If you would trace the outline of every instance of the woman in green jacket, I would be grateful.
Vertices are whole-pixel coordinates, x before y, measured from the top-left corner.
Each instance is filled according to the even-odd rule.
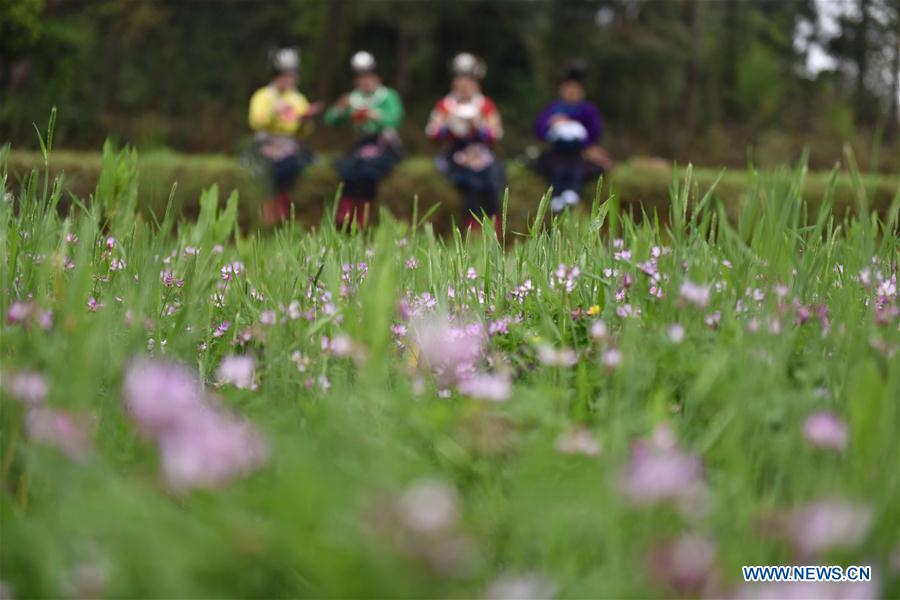
[[[396,91],[384,85],[377,71],[374,58],[369,52],[361,51],[352,56],[351,63],[355,77],[353,91],[341,97],[325,114],[325,124],[333,126],[351,123],[356,133],[357,139],[349,152],[335,163],[344,185],[337,213],[337,224],[339,228],[348,227],[354,217],[359,228],[365,227],[371,217],[372,203],[377,193],[378,184],[402,158],[403,151],[396,129],[404,115],[402,103]]]

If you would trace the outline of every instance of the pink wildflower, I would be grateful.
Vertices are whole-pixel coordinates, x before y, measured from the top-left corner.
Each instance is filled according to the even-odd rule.
[[[40,406],[46,399],[49,392],[49,386],[45,378],[37,372],[23,371],[17,373],[12,376],[7,384],[7,389],[10,394],[27,406]]]
[[[558,587],[553,581],[535,573],[527,573],[522,575],[506,575],[499,577],[489,584],[484,596],[488,600],[542,600],[554,597]]]
[[[26,416],[26,428],[29,436],[35,440],[57,448],[72,460],[83,462],[89,456],[92,447],[86,426],[68,412],[41,407],[31,407]]]
[[[576,426],[563,433],[556,441],[555,449],[564,454],[578,454],[588,456],[596,456],[600,454],[600,446],[592,434],[590,430],[583,426]]]
[[[574,366],[578,361],[578,357],[575,351],[569,348],[557,349],[545,344],[538,346],[538,358],[541,363],[548,366],[567,367]]]
[[[668,326],[667,331],[667,336],[670,341],[674,344],[681,344],[685,337],[685,328],[681,324],[677,323],[673,323]]]
[[[220,270],[221,278],[226,281],[231,281],[241,276],[244,270],[244,264],[238,261],[236,261],[225,265]]]
[[[825,581],[819,582],[799,581],[772,583],[748,583],[740,588],[736,596],[736,600],[807,600],[815,598],[821,600],[875,600],[881,596],[876,582]]]
[[[803,432],[805,440],[813,447],[833,449],[840,451],[845,449],[847,441],[847,426],[836,414],[830,411],[818,411],[809,416],[804,423]]]
[[[259,466],[266,458],[266,446],[251,424],[221,410],[212,399],[205,396],[195,375],[180,365],[140,359],[131,364],[126,373],[124,388],[125,402],[132,420],[146,437],[156,442],[164,478],[176,490],[217,487]]]
[[[169,484],[176,490],[218,487],[257,468],[265,461],[267,453],[265,444],[250,424],[229,415],[209,409],[198,412],[183,421],[178,429],[162,438],[159,445],[160,460],[164,476]]]
[[[9,307],[7,313],[7,321],[12,324],[16,324],[25,322],[29,318],[32,313],[33,308],[33,304],[29,302],[15,301]]]
[[[682,284],[679,290],[679,296],[687,302],[697,308],[704,308],[709,304],[710,298],[710,287],[705,285],[696,284],[686,279]]]
[[[252,390],[256,389],[255,376],[255,366],[253,357],[242,355],[231,355],[223,358],[217,370],[217,378],[220,385],[230,384],[239,389],[248,389]]]
[[[580,275],[580,269],[578,266],[568,267],[564,264],[560,263],[556,271],[551,275],[549,284],[552,289],[559,289],[571,294],[575,288],[576,282]]]
[[[590,335],[593,340],[598,342],[603,340],[607,338],[608,332],[608,328],[604,321],[598,320],[591,325],[590,330]]]
[[[212,334],[214,338],[218,338],[223,336],[230,329],[231,323],[226,320],[216,325]]]
[[[508,378],[504,376],[495,374],[477,374],[464,379],[457,384],[457,388],[459,392],[472,398],[496,402],[501,402],[507,400],[511,393],[511,384]]]
[[[452,529],[456,524],[459,517],[459,500],[456,490],[448,484],[440,480],[432,479],[424,479],[414,483],[405,489],[399,501],[399,506],[404,524],[410,529],[417,532],[431,534]]]
[[[436,373],[445,382],[455,380],[461,368],[471,367],[481,355],[484,342],[484,329],[470,329],[450,326],[442,319],[437,319],[417,322],[413,327],[413,334],[419,346],[421,362]]]
[[[601,361],[607,369],[612,370],[619,366],[622,360],[622,356],[621,351],[615,348],[611,348],[602,353]]]
[[[175,363],[140,359],[131,363],[126,371],[123,389],[127,409],[132,419],[145,436],[153,438],[173,429],[185,418],[194,413],[202,407],[202,391],[196,377],[184,367]]]
[[[650,556],[651,576],[678,591],[682,595],[695,596],[707,586],[712,578],[716,557],[716,547],[714,542],[703,536],[696,534],[685,534],[674,540],[666,543],[655,549]]]
[[[670,429],[662,425],[656,429],[651,439],[639,441],[634,445],[629,463],[620,480],[621,491],[638,506],[647,506],[669,501],[688,500],[704,489],[702,463],[699,457],[688,453],[679,448]]]
[[[788,533],[795,546],[803,556],[814,556],[836,548],[852,549],[860,544],[865,538],[869,531],[873,521],[873,512],[870,507],[839,500],[822,500],[799,507],[791,513],[788,525]]]

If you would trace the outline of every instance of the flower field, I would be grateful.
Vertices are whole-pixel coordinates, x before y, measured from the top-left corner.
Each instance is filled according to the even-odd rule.
[[[236,227],[237,197],[221,203],[216,189],[205,191],[197,220],[183,220],[171,207],[159,221],[137,216],[137,174],[126,157],[107,156],[94,197],[74,200],[68,214],[58,214],[63,185],[35,170],[15,195],[0,152],[0,279],[2,283],[0,597],[598,597],[871,598],[900,596],[900,308],[897,298],[899,192],[885,218],[869,213],[862,190],[854,216],[832,217],[828,191],[812,211],[800,195],[805,170],[760,179],[731,220],[716,195],[684,178],[673,185],[668,213],[635,218],[619,210],[615,197],[597,199],[580,213],[550,220],[545,196],[526,229],[470,233],[437,236],[422,213],[403,223],[383,213],[379,225],[364,232],[337,232],[327,218],[313,230],[289,222],[266,235]],[[744,583],[741,565],[872,565],[871,583]]]

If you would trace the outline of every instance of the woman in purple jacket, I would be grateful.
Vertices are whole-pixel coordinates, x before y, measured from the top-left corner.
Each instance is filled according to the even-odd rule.
[[[547,104],[534,123],[534,135],[550,144],[537,160],[536,170],[547,178],[553,189],[551,211],[560,212],[568,206],[575,206],[580,200],[580,193],[586,181],[599,176],[611,163],[608,154],[597,145],[603,133],[602,117],[596,105],[585,99],[584,81],[586,68],[582,61],[575,61],[569,67],[559,87],[559,99]]]

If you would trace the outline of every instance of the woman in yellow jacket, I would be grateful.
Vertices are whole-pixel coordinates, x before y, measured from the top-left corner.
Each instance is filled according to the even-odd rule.
[[[269,84],[256,91],[251,98],[249,108],[249,123],[254,132],[255,150],[266,164],[270,172],[273,196],[263,207],[261,216],[264,223],[271,224],[290,215],[290,203],[289,192],[294,182],[301,172],[313,159],[313,152],[300,140],[312,130],[312,119],[322,108],[320,103],[310,104],[304,95],[296,89],[299,66],[299,53],[296,49],[284,48],[274,53],[272,57],[273,77]]]

